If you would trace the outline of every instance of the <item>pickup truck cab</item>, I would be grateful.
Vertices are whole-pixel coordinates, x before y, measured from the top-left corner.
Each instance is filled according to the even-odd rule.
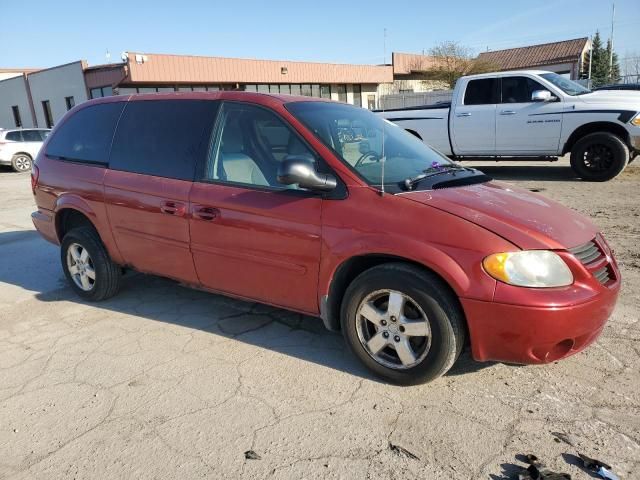
[[[485,74],[462,77],[457,82],[451,103],[382,111],[380,115],[405,129],[449,157],[461,160],[466,158],[511,159],[547,159],[571,153],[571,166],[580,178],[592,181],[606,181],[618,175],[637,154],[640,149],[640,92],[626,91],[591,91],[572,81],[552,72],[528,70]]]

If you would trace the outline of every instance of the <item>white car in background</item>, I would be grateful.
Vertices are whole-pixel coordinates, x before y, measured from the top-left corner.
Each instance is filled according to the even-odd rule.
[[[30,128],[28,129],[12,129],[6,130],[0,129],[0,165],[10,165],[15,171],[20,172],[30,171],[36,157],[45,139],[49,134],[51,130],[47,129]]]

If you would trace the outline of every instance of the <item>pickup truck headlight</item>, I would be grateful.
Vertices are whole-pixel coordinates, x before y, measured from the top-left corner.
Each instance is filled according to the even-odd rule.
[[[497,253],[486,257],[483,261],[483,266],[486,272],[494,278],[505,283],[516,286],[540,288],[559,287],[573,284],[573,276],[569,268],[559,255],[551,251],[535,250],[525,251]]]
[[[640,113],[639,113],[629,122],[635,126],[636,126],[640,127]]]

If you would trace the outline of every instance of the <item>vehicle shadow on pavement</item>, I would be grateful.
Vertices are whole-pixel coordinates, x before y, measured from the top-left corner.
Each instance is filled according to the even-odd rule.
[[[44,302],[70,302],[87,306],[86,313],[77,315],[89,318],[105,318],[117,322],[126,322],[128,328],[139,319],[141,329],[149,328],[148,320],[172,324],[183,328],[199,330],[215,336],[238,341],[374,381],[379,381],[364,368],[346,345],[340,333],[327,331],[320,319],[262,304],[249,302],[185,287],[169,279],[132,272],[127,273],[123,278],[120,292],[113,298],[97,303],[87,302],[78,297],[67,284],[59,264],[58,249],[42,240],[35,230],[0,232],[0,284],[5,283],[25,291],[23,298],[28,298],[28,292],[35,292],[35,299]],[[491,366],[493,364],[475,362],[465,350],[448,375],[460,375],[474,372]],[[20,266],[16,249],[27,248],[32,252],[28,265]],[[104,311],[114,314],[105,316]]]
[[[462,165],[477,168],[489,176],[496,180],[535,181],[554,181],[577,182],[581,181],[575,174],[570,167],[562,166],[543,166],[521,165],[514,166],[512,165],[504,166],[499,164],[477,163],[463,162]]]

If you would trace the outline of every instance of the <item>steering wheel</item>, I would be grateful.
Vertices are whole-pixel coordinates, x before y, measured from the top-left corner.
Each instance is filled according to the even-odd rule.
[[[380,158],[376,151],[368,151],[361,155],[361,156],[357,161],[354,166],[357,167],[364,163],[364,162],[367,158],[372,157],[373,161],[376,162],[380,161]]]

